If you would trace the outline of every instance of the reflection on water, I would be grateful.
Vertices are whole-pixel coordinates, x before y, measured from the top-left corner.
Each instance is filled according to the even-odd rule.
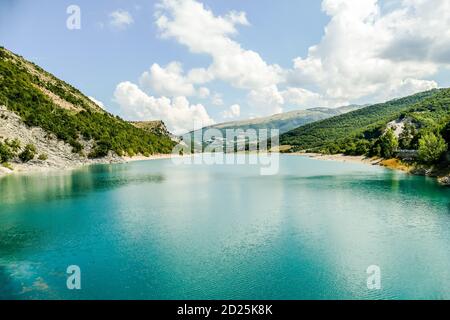
[[[175,166],[168,160],[88,167],[77,171],[46,175],[12,176],[0,180],[0,289],[0,298],[35,299],[121,299],[337,299],[450,298],[450,190],[438,186],[434,180],[411,176],[377,167],[321,161],[297,157],[281,157],[281,172],[275,176],[260,176],[258,168],[242,166]],[[66,267],[73,264],[80,265],[83,276],[83,290],[76,292],[65,289]],[[366,285],[366,268],[374,264],[381,267],[383,291],[368,291]]]
[[[110,165],[94,165],[72,172],[49,173],[26,175],[8,176],[0,179],[0,199],[1,203],[13,203],[23,201],[49,201],[57,199],[68,198],[79,196],[93,192],[116,188],[127,185],[149,183],[161,183],[165,178],[159,174],[137,174],[131,175],[122,167]]]

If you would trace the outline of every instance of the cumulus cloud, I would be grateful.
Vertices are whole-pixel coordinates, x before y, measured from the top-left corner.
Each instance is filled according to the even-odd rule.
[[[280,113],[284,111],[282,107],[285,101],[277,86],[273,85],[259,89],[251,90],[248,96],[248,100],[250,105],[256,109],[260,115],[270,115]]]
[[[189,71],[188,76],[189,81],[196,84],[203,84],[211,81],[215,78],[214,77],[209,71],[203,68],[194,68]]]
[[[207,82],[202,73],[202,69],[194,69],[190,71],[188,75],[185,75],[181,62],[174,61],[163,67],[156,63],[151,66],[150,70],[143,73],[139,80],[139,84],[143,89],[161,96],[174,97],[184,96],[188,97],[192,96],[196,96],[202,99],[207,98],[210,94],[208,87],[201,87],[197,88],[195,85]]]
[[[206,55],[211,58],[211,63],[203,67],[184,71],[180,62],[172,62],[165,66],[155,64],[139,78],[142,89],[132,83],[122,83],[116,90],[116,99],[130,115],[140,118],[164,119],[175,130],[187,130],[188,125],[180,118],[193,119],[203,119],[206,123],[213,122],[202,105],[191,105],[185,97],[195,97],[209,100],[212,105],[225,105],[222,96],[206,87],[209,82],[219,80],[239,89],[243,89],[247,96],[247,102],[243,107],[235,105],[221,114],[226,118],[238,117],[246,107],[251,107],[252,114],[260,116],[281,113],[285,107],[308,108],[321,106],[334,107],[354,103],[374,103],[431,89],[437,87],[437,82],[429,80],[442,67],[450,67],[450,0],[393,0],[386,2],[375,0],[322,0],[322,9],[331,18],[324,30],[324,35],[316,45],[310,47],[306,56],[295,57],[291,68],[283,69],[276,64],[269,64],[256,52],[243,47],[235,38],[238,33],[237,27],[251,26],[246,13],[233,11],[220,15],[215,14],[201,2],[194,0],[160,0],[156,7],[155,19],[159,34],[164,39],[172,39],[189,49],[191,53]],[[143,111],[139,111],[140,103],[134,103],[136,98],[125,99],[125,92],[139,97]],[[181,109],[184,116],[177,117],[174,110]]]
[[[450,2],[446,0],[435,0],[431,1],[417,0],[403,0],[403,10],[398,10],[384,17],[384,24],[389,26],[393,35],[388,41],[387,46],[384,50],[384,57],[396,61],[431,62],[437,64],[450,64]]]
[[[232,37],[237,34],[237,27],[250,25],[245,13],[233,11],[221,16],[215,14],[201,3],[194,0],[162,0],[157,7],[156,23],[162,38],[170,38],[187,47],[192,53],[207,54],[213,59],[209,67],[190,70],[184,79],[191,84],[199,83],[203,84],[213,80],[222,80],[237,88],[248,90],[248,104],[256,109],[261,116],[281,112],[286,104],[302,108],[318,106],[333,107],[356,102],[376,102],[437,87],[437,83],[426,79],[437,72],[436,61],[430,61],[431,57],[440,61],[445,61],[450,50],[444,43],[436,41],[436,49],[432,55],[427,49],[416,50],[435,38],[440,38],[436,33],[420,31],[426,24],[437,24],[442,27],[442,33],[449,33],[446,28],[449,20],[442,19],[436,10],[446,11],[449,1],[439,0],[436,7],[428,1],[418,0],[398,0],[393,9],[383,13],[377,0],[323,0],[322,8],[331,18],[321,42],[309,48],[307,57],[295,57],[292,68],[284,70],[276,64],[269,64],[256,52],[245,49]],[[212,97],[213,104],[222,104],[218,97]],[[433,15],[440,18],[431,23]],[[400,48],[411,48],[407,53]],[[428,10],[424,18],[421,12]]]
[[[222,112],[222,117],[225,119],[231,119],[235,118],[240,117],[241,111],[240,105],[236,104],[235,104],[231,106],[230,107],[229,109]]]
[[[194,53],[206,54],[212,57],[213,63],[206,69],[202,70],[202,75],[205,80],[219,79],[228,82],[237,88],[250,89],[260,88],[276,84],[282,80],[282,69],[277,65],[270,65],[265,62],[258,53],[242,48],[240,44],[233,40],[232,36],[237,34],[236,25],[249,25],[245,12],[233,11],[224,16],[216,16],[201,3],[194,0],[162,0],[157,7],[158,8],[156,24],[163,38],[173,38]]]
[[[147,94],[143,91],[137,85],[130,82],[122,82],[116,88],[114,95],[115,100],[120,106],[124,115],[128,118],[134,120],[163,120],[166,124],[171,132],[175,134],[183,134],[193,129],[200,124],[203,126],[213,125],[215,122],[211,119],[203,105],[199,104],[194,105],[190,104],[186,97],[181,96],[172,99],[165,97],[157,98]]]
[[[425,80],[437,72],[439,64],[450,62],[449,48],[450,42],[450,3],[445,0],[430,1],[416,0],[395,1],[396,5],[393,9],[383,12],[377,0],[324,0],[321,7],[332,18],[325,29],[325,34],[320,43],[310,48],[307,57],[294,59],[293,69],[288,72],[288,84],[293,87],[311,87],[319,94],[319,99],[346,102],[362,101],[373,102],[411,94],[437,87],[437,82]]]
[[[177,62],[172,62],[164,68],[157,64],[153,64],[150,69],[150,70],[143,73],[139,80],[141,87],[152,91],[159,95],[171,97],[182,96],[191,96],[195,94],[195,89],[193,84],[183,75],[183,71],[181,63]]]
[[[110,16],[110,20],[109,22],[111,26],[119,29],[123,29],[129,26],[134,23],[134,20],[131,14],[127,11],[119,9],[111,13],[110,12],[109,18]]]
[[[304,109],[318,107],[336,107],[344,105],[349,103],[347,101],[333,100],[328,100],[323,98],[320,94],[301,88],[296,88],[290,87],[285,90],[281,91],[280,93],[284,99],[285,104],[300,109]]]

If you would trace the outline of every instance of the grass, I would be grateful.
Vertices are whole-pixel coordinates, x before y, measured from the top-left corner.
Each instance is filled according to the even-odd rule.
[[[380,165],[390,169],[397,170],[405,171],[406,172],[410,172],[413,168],[413,166],[402,161],[398,159],[392,158],[394,159],[387,159],[383,160],[379,163]]]

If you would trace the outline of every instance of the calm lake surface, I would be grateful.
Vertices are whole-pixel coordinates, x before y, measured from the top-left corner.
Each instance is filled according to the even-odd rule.
[[[0,179],[0,299],[333,299],[450,299],[450,189],[441,187],[432,179],[412,176],[369,165],[321,161],[292,156],[281,156],[279,175],[261,177],[258,166],[175,166],[170,159],[115,165],[94,166],[71,172],[7,177]],[[66,286],[68,265],[80,265],[82,276],[82,290],[70,291]],[[367,290],[367,270],[372,264],[381,267],[382,290]]]

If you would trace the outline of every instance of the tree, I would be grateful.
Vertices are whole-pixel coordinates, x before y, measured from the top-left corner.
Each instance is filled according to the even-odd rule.
[[[419,158],[422,162],[430,164],[438,161],[442,157],[443,153],[447,150],[448,146],[443,138],[439,135],[435,135],[435,134],[431,132],[423,135],[419,142]]]
[[[413,143],[414,138],[417,134],[417,131],[414,125],[407,123],[404,128],[403,132],[400,134],[399,139],[399,145],[401,149],[412,149],[413,147]]]
[[[34,145],[30,144],[26,145],[23,151],[19,154],[19,158],[25,163],[30,161],[33,160],[36,154],[36,149]]]
[[[450,122],[448,123],[447,124],[442,131],[442,136],[445,140],[447,143],[448,145],[450,142]]]
[[[384,158],[389,159],[394,157],[395,153],[397,150],[399,145],[398,140],[394,133],[393,129],[388,129],[383,136],[381,136],[379,140],[380,150],[380,155]]]
[[[360,139],[355,142],[351,141],[350,141],[346,143],[345,152],[343,152],[347,155],[357,156],[364,155],[368,154],[370,150],[371,145],[369,141]]]

